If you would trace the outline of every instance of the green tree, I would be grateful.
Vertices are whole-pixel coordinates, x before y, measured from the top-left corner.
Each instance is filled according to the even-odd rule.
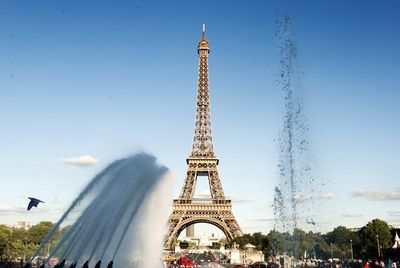
[[[328,259],[329,257],[329,249],[328,245],[325,240],[323,236],[319,233],[314,233],[310,232],[309,234],[312,238],[314,242],[311,249],[309,250],[309,254],[307,255],[314,257],[318,259]]]
[[[26,241],[28,238],[28,231],[26,229],[22,228],[12,228],[12,240],[15,241],[19,240],[20,241]]]
[[[29,241],[28,240],[28,231],[23,228],[12,228],[12,234],[10,248],[11,246],[12,257],[15,258],[19,257],[22,258],[26,257],[28,252],[27,250],[28,246],[27,245]]]
[[[304,256],[303,254],[306,253],[308,258],[310,257],[314,257],[316,255],[314,247],[315,247],[316,242],[314,236],[315,235],[311,232],[305,233],[307,232],[301,231],[300,236],[300,241],[299,245],[300,251],[299,253]]]
[[[241,249],[242,248],[248,243],[250,243],[252,242],[252,238],[250,234],[245,234],[239,237],[237,237],[231,241],[231,246],[235,243],[239,245]]]
[[[282,233],[272,230],[268,235],[270,243],[270,254],[267,254],[273,256],[282,255],[284,251],[284,237]]]
[[[11,255],[10,253],[10,256],[13,258],[22,258],[24,257],[24,253],[26,253],[26,249],[24,244],[22,241],[18,240],[12,240],[9,246]]]
[[[261,233],[262,232],[255,232],[257,233],[249,234],[244,234],[243,236],[235,238],[232,242],[233,245],[233,241],[234,242],[239,245],[241,249],[244,249],[246,244],[251,244],[255,246],[255,249],[263,252],[264,256],[269,256],[270,254],[271,248],[270,237]]]
[[[323,243],[316,243],[313,248],[313,252],[311,253],[311,257],[312,256],[318,259],[327,259],[330,257],[329,252],[327,249],[329,247],[327,246],[325,241],[321,242]]]
[[[4,256],[7,252],[6,252],[11,242],[12,234],[12,229],[4,225],[0,225],[0,256]]]
[[[261,249],[265,257],[267,257],[271,256],[271,242],[269,236],[264,236],[261,241]]]
[[[345,227],[343,226],[338,226],[332,231],[326,234],[326,240],[328,244],[333,244],[332,249],[334,257],[341,258],[350,259],[351,257],[351,240],[353,244],[354,243],[358,241],[359,241],[358,236]]]
[[[265,239],[265,235],[264,235],[260,232],[255,232],[257,233],[253,233],[251,237],[251,245],[252,243],[255,247],[256,245],[256,250],[262,250],[263,248],[263,244],[262,246],[263,242],[262,244],[264,237]]]
[[[378,244],[380,248],[381,255],[382,257],[382,250],[390,246],[391,242],[391,237],[390,228],[388,224],[384,221],[379,219],[374,219],[367,224],[362,230],[361,234],[363,246],[363,250],[362,251],[365,258],[378,258]]]
[[[52,222],[48,221],[43,221],[38,224],[31,227],[28,231],[28,237],[29,241],[35,244],[39,244],[41,243],[52,228],[54,225]]]
[[[326,235],[327,239],[327,242],[330,243],[336,244],[339,246],[349,244],[349,242],[351,238],[351,231],[345,227],[343,226],[339,226],[334,229],[334,230],[330,232]]]

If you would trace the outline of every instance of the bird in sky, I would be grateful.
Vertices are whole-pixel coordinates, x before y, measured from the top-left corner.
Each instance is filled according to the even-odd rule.
[[[307,224],[309,224],[316,225],[315,221],[311,219],[312,220],[306,220]]]
[[[27,208],[28,212],[33,206],[36,207],[37,207],[40,202],[43,203],[45,202],[43,201],[42,201],[36,198],[32,197],[28,197],[29,200],[30,198],[30,201]]]

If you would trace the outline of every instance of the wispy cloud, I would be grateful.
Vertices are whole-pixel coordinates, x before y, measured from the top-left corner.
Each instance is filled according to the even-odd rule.
[[[388,217],[388,221],[393,223],[397,223],[400,222],[400,211],[387,211]]]
[[[198,198],[211,198],[210,192],[206,192],[208,191],[204,192],[203,192],[195,194],[195,196],[193,197]]]
[[[26,211],[26,208],[19,207],[13,206],[4,205],[0,205],[0,214],[10,214],[21,213]]]
[[[310,202],[311,202],[314,200],[320,199],[327,200],[331,200],[335,198],[335,195],[332,193],[325,193],[319,196],[300,195],[294,196],[294,201],[299,204],[304,204]]]
[[[227,195],[226,198],[232,200],[232,202],[239,203],[255,202],[255,198],[245,197],[240,197],[234,194],[230,195]],[[202,192],[195,195],[195,198],[211,198],[210,192],[206,191],[204,192]]]
[[[227,199],[231,199],[233,201],[231,202],[239,203],[243,203],[254,202],[255,200],[255,198],[247,197],[240,197],[236,195],[232,194],[234,195],[229,195],[228,194]]]
[[[97,164],[98,163],[98,159],[88,155],[84,156],[75,157],[60,159],[59,161],[65,164],[78,166],[83,167],[92,166]]]
[[[273,218],[259,218],[257,219],[247,219],[244,221],[259,222],[273,222],[276,220]]]
[[[395,216],[400,217],[400,211],[387,211],[387,213],[391,216]]]
[[[389,191],[369,190],[359,190],[361,191],[356,191],[352,193],[352,197],[359,197],[364,198],[370,201],[391,201],[400,200],[400,190],[393,191]]]
[[[342,214],[342,217],[347,218],[358,218],[364,216],[361,214]]]
[[[13,206],[5,205],[0,205],[0,215],[20,214],[31,213],[40,213],[50,211],[46,208],[42,208],[38,207],[39,208],[34,208],[28,212],[26,208],[24,207]]]
[[[321,195],[320,198],[321,199],[327,200],[331,200],[335,198],[335,195],[332,193],[325,193]]]

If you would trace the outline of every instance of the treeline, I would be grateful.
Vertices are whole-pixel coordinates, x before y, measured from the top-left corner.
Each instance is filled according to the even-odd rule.
[[[302,258],[306,256],[307,258],[326,259],[332,258],[347,259],[351,259],[353,253],[353,259],[377,259],[384,254],[385,249],[392,245],[392,239],[391,228],[386,222],[379,219],[374,219],[357,231],[352,231],[343,226],[336,227],[333,231],[325,234],[304,231],[299,229],[294,230],[293,234],[273,231],[266,235],[260,233],[246,234],[241,237],[234,239],[234,242],[244,249],[245,245],[249,243],[255,246],[257,250],[262,251],[265,256],[268,257],[286,254]]]
[[[393,235],[389,226],[386,222],[378,219],[374,219],[358,231],[354,232],[342,226],[337,227],[332,231],[326,234],[306,232],[297,228],[293,234],[272,231],[266,235],[260,233],[246,234],[232,241],[231,246],[234,242],[244,248],[249,243],[255,246],[257,250],[261,250],[266,257],[288,254],[301,258],[306,254],[307,258],[327,259],[331,258],[350,259],[353,252],[353,259],[371,259],[378,258],[378,243],[381,255],[384,254],[384,250],[392,244]],[[20,228],[14,228],[3,225],[0,225],[0,257],[14,260],[17,259],[29,258],[34,253],[51,229],[53,228],[54,224],[48,221],[43,221],[27,230]],[[50,242],[46,245],[40,255],[46,255],[56,245],[58,240],[67,229],[67,227],[57,231]]]
[[[0,257],[3,259],[15,260],[18,259],[27,259],[32,256],[51,229],[53,228],[54,224],[48,221],[43,221],[38,224],[33,226],[27,230],[23,228],[14,228],[3,225],[0,225]],[[49,244],[44,247],[44,252],[41,252],[41,255],[46,255],[47,253],[56,243],[61,234],[65,230],[58,230],[56,234]]]

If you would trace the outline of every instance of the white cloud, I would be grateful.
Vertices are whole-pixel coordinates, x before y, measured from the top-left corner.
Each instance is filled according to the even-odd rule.
[[[387,201],[400,200],[400,190],[393,191],[389,192],[390,191],[370,190],[362,190],[360,191],[356,191],[352,193],[353,198],[354,197],[359,197],[364,198],[370,201]]]
[[[98,162],[98,160],[92,156],[86,155],[87,156],[83,156],[68,158],[66,158],[59,160],[61,162],[69,165],[73,165],[82,167],[87,166],[92,166],[97,164]]]
[[[294,199],[296,202],[300,204],[305,203],[312,201],[312,197],[300,195],[299,196],[295,196]]]
[[[326,193],[324,194],[323,194],[319,197],[322,199],[327,200],[331,200],[335,198],[335,195],[332,193]]]

